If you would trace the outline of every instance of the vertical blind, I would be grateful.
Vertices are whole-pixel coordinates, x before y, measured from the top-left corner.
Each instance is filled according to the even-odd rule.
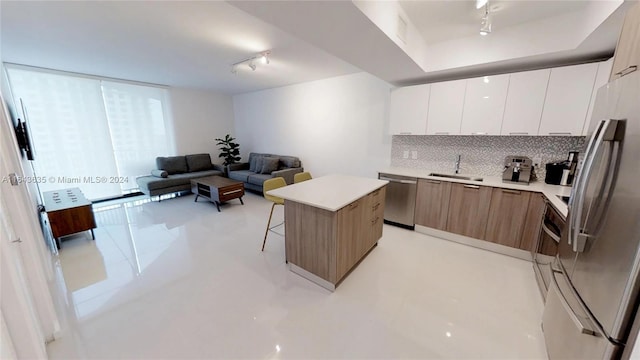
[[[116,197],[138,189],[135,177],[148,174],[156,157],[172,153],[170,137],[166,130],[166,90],[161,88],[128,84],[12,66],[7,68],[11,88],[16,104],[23,103],[35,153],[34,167],[41,192],[78,186],[89,199]]]

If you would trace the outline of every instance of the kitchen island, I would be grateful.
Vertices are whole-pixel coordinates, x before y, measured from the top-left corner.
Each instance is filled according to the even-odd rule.
[[[269,191],[268,194],[285,199],[285,239],[286,257],[292,271],[332,291],[371,249],[376,245],[382,234],[386,181],[345,175],[330,175]]]

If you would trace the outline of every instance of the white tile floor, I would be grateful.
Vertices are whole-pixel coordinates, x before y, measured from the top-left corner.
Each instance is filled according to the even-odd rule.
[[[333,293],[289,272],[284,260],[284,238],[271,234],[264,253],[260,249],[270,204],[258,195],[246,194],[244,207],[235,200],[224,206],[219,214],[213,204],[201,200],[194,204],[192,195],[164,201],[139,204],[121,204],[107,210],[96,209],[97,230],[95,243],[86,232],[64,242],[59,257],[58,305],[63,329],[58,339],[47,346],[51,358],[453,358],[547,358],[540,323],[543,306],[530,263],[386,225],[379,244]],[[276,207],[275,221],[283,219],[283,207]]]

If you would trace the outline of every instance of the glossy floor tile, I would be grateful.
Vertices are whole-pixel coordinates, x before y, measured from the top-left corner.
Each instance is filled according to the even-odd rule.
[[[78,234],[63,242],[58,261],[57,304],[61,314],[62,330],[57,339],[48,345],[49,357],[58,359],[85,358],[182,358],[488,358],[547,358],[540,323],[543,306],[530,263],[386,225],[380,243],[332,293],[289,271],[285,262],[283,237],[270,233],[264,253],[260,249],[271,204],[258,195],[246,194],[243,205],[232,200],[218,212],[213,204],[201,200],[194,204],[193,195],[155,202],[138,201],[96,208],[96,241],[91,241],[89,233]],[[273,221],[282,221],[283,208],[277,206]]]

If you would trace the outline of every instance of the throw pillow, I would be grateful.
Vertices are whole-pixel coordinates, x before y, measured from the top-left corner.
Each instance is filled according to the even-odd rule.
[[[257,156],[259,157],[256,157],[254,170],[251,170],[256,173],[260,173],[262,168],[264,159],[266,157],[261,156]]]
[[[253,172],[256,172],[256,163],[259,156],[255,155],[253,155],[250,160],[249,164],[250,164],[249,170]]]
[[[262,167],[260,173],[263,174],[270,174],[274,171],[278,170],[279,158],[277,157],[264,157]]]
[[[156,177],[163,178],[167,178],[168,176],[168,175],[167,171],[156,169],[155,169],[151,171],[151,175]]]

